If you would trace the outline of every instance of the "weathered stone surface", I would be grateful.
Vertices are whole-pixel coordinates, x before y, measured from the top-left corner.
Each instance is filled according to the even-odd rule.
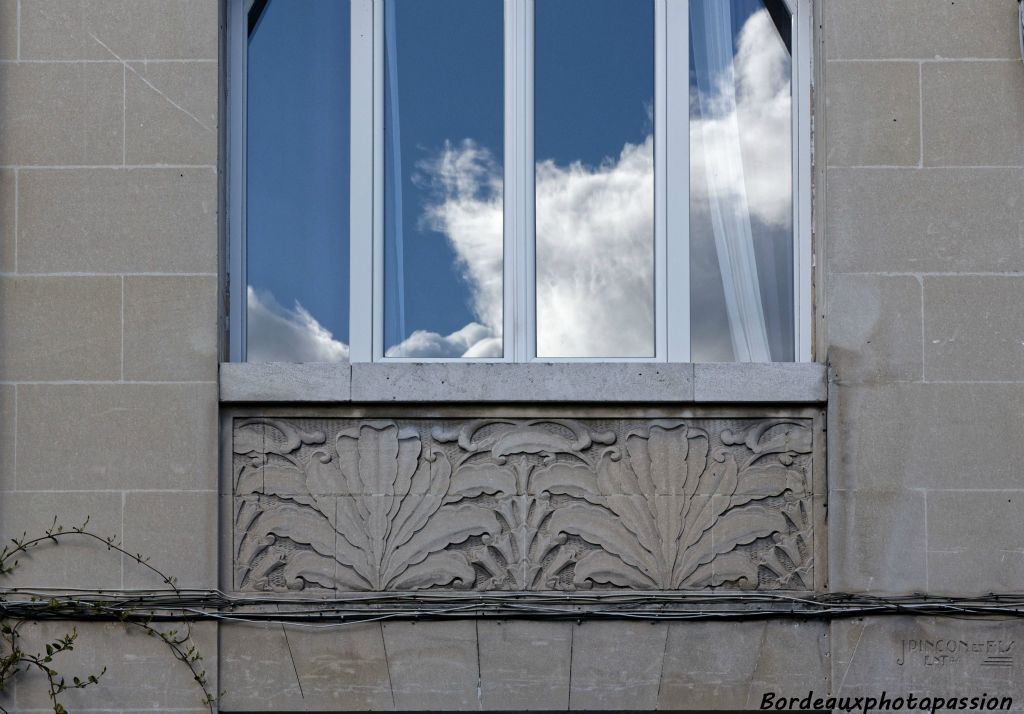
[[[207,0],[177,0],[173,2],[158,0],[21,0],[21,55],[23,59],[91,60],[136,59],[217,59],[218,19],[218,3]]]
[[[7,63],[0,66],[5,98],[0,110],[0,128],[5,139],[0,144],[0,165],[49,165],[120,164],[122,159],[123,99],[123,79],[121,67],[117,64]]]
[[[812,690],[823,692],[828,689],[831,666],[829,658],[828,624],[824,622],[789,620],[772,620],[760,622],[679,622],[669,624],[657,706],[661,709],[759,709],[764,692],[795,694]]]
[[[919,67],[917,63],[871,62],[833,63],[828,66],[825,87],[825,110],[829,139],[827,146],[827,161],[830,166],[894,165],[913,166],[919,165],[921,152]]]
[[[551,590],[618,587],[667,590],[716,586],[805,590],[814,588],[812,492],[813,421],[807,418],[664,420],[594,419],[365,420],[337,419],[268,419],[236,418],[233,433],[234,553],[235,587],[242,590],[325,589],[382,591],[441,587],[517,590]]]
[[[18,46],[18,24],[17,20],[18,10],[18,0],[0,0],[0,60],[12,60],[17,58]]]
[[[217,586],[217,495],[210,491],[180,492],[130,492],[125,495],[124,509],[124,544],[126,549],[149,558],[148,563],[165,574],[176,578],[176,586],[184,588],[213,588]],[[124,586],[128,588],[163,588],[167,586],[160,577],[148,569],[125,559]]]
[[[1020,434],[1020,421],[1024,411],[1024,384],[926,384],[900,383],[835,389],[834,419],[829,424],[843,437],[830,444],[830,488],[879,491],[918,488],[963,489],[999,489],[1020,487],[1020,464],[1024,462],[1024,442]]]
[[[395,708],[423,710],[438,709],[480,709],[479,681],[480,675],[477,644],[476,622],[471,620],[429,622],[387,622],[383,624],[383,634]]]
[[[829,277],[827,303],[828,359],[837,379],[844,384],[898,380],[920,380],[922,376],[922,286],[915,276],[893,276],[834,274]]]
[[[166,489],[216,489],[216,391],[214,385],[185,385],[119,384],[99,385],[65,384],[57,385],[18,385],[18,485],[20,489],[47,490]]]
[[[824,402],[827,394],[825,365],[817,363],[698,363],[693,365],[694,373],[694,401],[704,403],[758,403],[763,402],[786,403],[807,403]]]
[[[1020,651],[1024,633],[1024,624],[1019,620],[992,621],[921,617],[886,617],[834,621],[831,625],[832,637],[833,692],[838,696],[879,696],[885,690],[890,699],[900,696],[978,696],[1013,697],[1014,710],[1020,710],[1020,700],[1024,693],[1024,663]]]
[[[152,381],[168,380],[185,381],[215,381],[217,376],[218,338],[218,285],[216,276],[127,276],[124,281],[124,374],[126,379]]]
[[[126,169],[19,170],[18,256],[20,272],[181,272],[212,273],[216,267],[217,225],[217,175],[213,169]]]
[[[157,709],[202,709],[204,695],[188,667],[175,659],[165,643],[139,629],[120,623],[80,623],[76,623],[78,638],[72,651],[60,655],[60,670],[63,674],[83,677],[107,669],[99,684],[82,690],[70,689],[62,695],[62,701],[69,711],[120,710],[139,711]],[[201,663],[208,675],[210,692],[219,692],[217,677],[217,626],[212,623],[198,623],[191,626],[192,640],[204,659]],[[20,676],[16,695],[17,709],[52,710],[45,679],[34,670]],[[41,652],[46,644],[70,632],[71,622],[31,622],[22,629],[24,649]],[[160,627],[185,632],[182,623],[163,623]]]
[[[158,164],[215,165],[217,160],[218,65],[213,62],[129,63],[125,74],[125,131],[125,159],[128,164]]]
[[[932,491],[928,493],[928,561],[929,588],[933,593],[982,594],[993,592],[1017,592],[1024,581],[1024,490],[1008,491]]]
[[[380,623],[351,624],[327,629],[315,629],[269,625],[249,625],[232,623],[221,627],[220,675],[224,696],[221,703],[223,711],[336,711],[389,710],[394,708],[387,657]]]
[[[7,384],[0,384],[0,492],[14,489],[16,484],[15,465],[16,401],[16,386]]]
[[[925,361],[925,378],[929,380],[966,381],[1024,381],[1024,312],[1020,309],[1024,301],[1024,276],[928,276],[924,278]]]
[[[567,708],[569,701],[570,660],[572,651],[572,624],[565,622],[547,622],[518,620],[494,621],[483,620],[478,623],[481,700],[483,709],[525,710],[538,709],[555,710]]]
[[[220,398],[222,402],[348,402],[351,397],[351,369],[349,363],[307,363],[303,364],[246,362],[242,363],[221,363],[220,368]]]
[[[1019,48],[1015,25],[1017,9],[1014,0],[957,0],[953,2],[935,2],[931,0],[902,0],[896,3],[889,0],[828,0],[823,11],[824,21],[825,53],[828,58],[867,59],[1003,58],[1019,60]]]
[[[829,565],[831,590],[838,592],[906,593],[928,592],[927,550],[928,546],[928,524],[924,491],[900,491],[894,485],[891,491],[833,491],[829,498]]]
[[[8,276],[0,279],[0,376],[3,380],[117,380],[121,374],[121,279],[117,277],[37,276]]]
[[[656,708],[669,627],[664,623],[617,621],[586,621],[573,625],[571,675],[569,709],[603,709],[640,710]]]
[[[1020,242],[1024,183],[1024,173],[1017,169],[836,169],[827,171],[827,213],[825,221],[829,248],[827,269],[835,272],[1024,271],[1024,244]]]
[[[0,169],[0,273],[14,272],[16,267],[16,171],[9,169]]]
[[[30,538],[42,537],[55,521],[66,530],[82,525],[88,517],[90,530],[104,536],[122,537],[122,496],[118,493],[75,493],[39,491],[0,493],[0,537],[5,545],[13,547],[12,538],[22,538],[24,533]],[[104,544],[83,536],[68,535],[62,538],[59,544],[43,543],[17,558],[19,563],[14,572],[0,578],[1,587],[53,587],[114,589],[122,586],[122,566],[120,554],[108,550]]]
[[[645,402],[685,402],[693,400],[693,366],[688,364],[614,363],[449,364],[445,363],[357,363],[352,365],[352,400],[358,402],[409,402],[452,401],[479,402],[585,401],[596,402],[626,401]]]
[[[924,163],[928,166],[972,165],[995,166],[1020,166],[1024,160],[1024,76],[1018,59],[1004,62],[960,62],[923,64],[922,69]]]

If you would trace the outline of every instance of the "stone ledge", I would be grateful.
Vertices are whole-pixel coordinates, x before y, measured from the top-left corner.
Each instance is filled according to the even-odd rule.
[[[385,402],[420,403],[468,402],[485,403],[820,403],[826,402],[826,366],[815,363],[734,364],[589,363],[370,363],[342,364],[224,363],[220,369],[220,398],[222,402],[269,402],[362,403]]]

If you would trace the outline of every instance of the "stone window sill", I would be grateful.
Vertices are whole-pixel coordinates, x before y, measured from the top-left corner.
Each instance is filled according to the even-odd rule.
[[[825,403],[827,394],[825,365],[815,363],[707,363],[703,364],[627,363],[360,363],[354,364],[224,363],[220,365],[220,401],[227,403],[515,403]]]

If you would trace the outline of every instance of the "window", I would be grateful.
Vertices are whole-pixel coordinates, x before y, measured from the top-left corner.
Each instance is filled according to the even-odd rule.
[[[810,0],[234,0],[231,6],[230,278],[233,361],[567,360],[807,362],[810,358]]]

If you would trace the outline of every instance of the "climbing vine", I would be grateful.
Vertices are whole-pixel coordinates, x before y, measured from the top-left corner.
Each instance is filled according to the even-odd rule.
[[[28,597],[38,615],[25,615],[23,609],[13,612],[9,595],[17,591],[0,589],[0,694],[20,675],[34,670],[43,676],[50,704],[55,714],[68,714],[61,697],[68,691],[98,685],[107,668],[82,676],[67,676],[58,669],[61,655],[73,650],[79,637],[76,627],[45,645],[41,651],[27,650],[22,646],[23,629],[27,623],[42,619],[42,614],[59,615],[61,619],[74,619],[76,615],[122,622],[127,627],[137,628],[164,643],[174,658],[188,668],[202,695],[202,703],[213,713],[216,699],[210,688],[208,677],[202,666],[203,658],[193,641],[190,623],[186,619],[183,630],[161,628],[155,621],[155,616],[142,606],[113,608],[106,601],[63,596],[46,599],[33,594]],[[152,572],[180,599],[181,593],[174,578],[157,569],[142,554],[129,552],[115,536],[105,537],[88,529],[89,518],[80,525],[66,529],[55,516],[52,524],[40,535],[30,537],[27,531],[0,550],[0,578],[8,576],[18,567],[21,558],[46,545],[57,545],[69,540],[92,541]],[[6,714],[7,710],[0,706],[0,712]]]

